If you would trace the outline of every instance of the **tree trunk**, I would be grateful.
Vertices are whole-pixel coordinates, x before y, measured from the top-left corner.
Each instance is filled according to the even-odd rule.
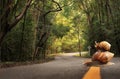
[[[4,3],[1,5],[4,7],[1,8],[2,10],[1,14],[2,13],[0,16],[0,22],[1,20],[0,24],[1,22],[0,29],[0,45],[2,43],[3,39],[6,35],[12,28],[16,26],[16,25],[23,17],[25,13],[28,9],[32,0],[28,0],[25,6],[20,14],[16,17],[14,21],[11,22],[13,23],[9,23],[8,17],[9,19],[10,15],[11,17],[10,12],[12,12],[12,8],[11,5],[13,5],[12,2],[12,0],[5,1],[3,0],[0,2]]]

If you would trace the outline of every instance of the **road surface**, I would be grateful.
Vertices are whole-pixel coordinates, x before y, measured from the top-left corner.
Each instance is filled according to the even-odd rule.
[[[75,55],[75,53],[69,53],[65,54],[58,56],[55,57],[55,60],[50,62],[41,64],[37,64],[26,66],[22,66],[14,67],[10,68],[0,69],[0,79],[82,79],[83,76],[88,69],[90,67],[88,67],[84,65],[83,64],[83,63],[85,59],[85,58],[74,57],[73,55]]]
[[[87,60],[89,59],[87,58],[82,58],[73,56],[76,54],[74,53],[68,53],[66,54],[65,54],[58,56],[55,57],[55,60],[45,63],[41,64],[37,64],[24,66],[19,66],[10,68],[6,68],[0,69],[0,79],[83,79],[83,77],[89,69],[90,67],[84,65],[83,63]],[[98,66],[100,67],[100,73],[101,79],[120,79],[120,59],[118,56],[117,58],[113,58],[111,62],[116,63],[113,65],[102,65]],[[95,75],[97,74],[95,73],[94,73]],[[94,70],[93,68],[92,70]]]

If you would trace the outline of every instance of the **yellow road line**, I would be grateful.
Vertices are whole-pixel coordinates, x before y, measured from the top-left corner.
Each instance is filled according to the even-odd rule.
[[[83,79],[101,79],[100,72],[100,67],[90,67],[90,68],[86,74],[84,75]]]

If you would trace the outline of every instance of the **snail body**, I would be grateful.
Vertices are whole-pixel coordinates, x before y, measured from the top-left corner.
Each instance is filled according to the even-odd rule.
[[[111,44],[106,41],[103,41],[99,43],[95,43],[95,47],[98,51],[99,50],[109,51],[111,47]]]
[[[113,58],[114,54],[110,52],[109,51],[111,47],[111,44],[106,41],[103,41],[99,43],[95,43],[95,48],[98,50],[94,53],[96,54],[93,54],[92,59],[94,61],[98,61],[102,63],[107,63],[108,62]]]
[[[107,63],[108,62],[113,58],[114,54],[108,51],[104,52],[98,51],[100,52],[97,52],[92,56],[92,60],[95,61],[100,61],[102,63]]]

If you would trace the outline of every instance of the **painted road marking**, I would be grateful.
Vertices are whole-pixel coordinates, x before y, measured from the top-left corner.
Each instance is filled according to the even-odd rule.
[[[94,66],[90,67],[90,68],[86,74],[84,75],[83,79],[101,79],[100,72],[100,67],[95,67]]]

